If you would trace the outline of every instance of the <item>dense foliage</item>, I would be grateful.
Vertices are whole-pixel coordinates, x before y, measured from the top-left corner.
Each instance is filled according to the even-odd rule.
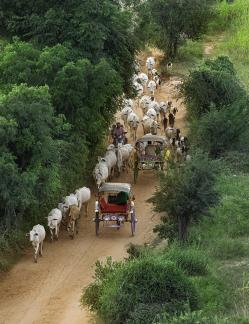
[[[193,70],[185,80],[181,88],[182,94],[184,95],[190,121],[190,134],[192,144],[200,148],[211,156],[216,158],[225,154],[229,151],[241,151],[248,152],[249,148],[247,143],[249,118],[248,117],[248,96],[237,78],[233,65],[228,57],[221,56],[213,60],[205,60],[197,69]]]
[[[162,258],[149,256],[112,265],[109,260],[106,266],[97,263],[95,283],[91,284],[86,290],[82,298],[82,302],[98,312],[107,323],[142,323],[143,319],[147,323],[152,323],[159,310],[163,309],[171,315],[184,309],[188,304],[191,310],[197,309],[197,292],[185,274],[177,267],[175,263]]]
[[[0,174],[2,178],[0,189],[0,229],[6,239],[6,228],[9,232],[25,230],[36,222],[44,222],[49,209],[56,206],[62,196],[73,191],[89,181],[97,157],[101,152],[109,125],[120,104],[120,97],[123,92],[131,93],[130,83],[133,72],[134,57],[138,48],[138,42],[134,31],[135,25],[131,16],[130,4],[126,3],[125,7],[117,1],[108,0],[100,1],[35,1],[18,0],[20,1],[0,1],[0,32],[12,41],[1,43],[0,58]]]
[[[177,236],[180,241],[185,241],[187,237],[188,228],[191,222],[199,220],[202,215],[213,205],[216,203],[218,198],[217,193],[214,187],[216,174],[215,166],[207,157],[199,152],[197,152],[188,163],[187,163],[180,169],[173,167],[166,174],[162,174],[160,178],[160,186],[154,195],[150,200],[155,206],[155,210],[166,214],[162,218],[163,223],[157,226],[156,230],[162,238],[168,238],[173,241]]]
[[[31,40],[40,46],[54,46],[58,44],[62,44],[71,49],[73,58],[78,59],[83,57],[88,59],[95,64],[102,58],[106,58],[120,75],[127,86],[132,73],[132,65],[137,46],[136,38],[133,29],[132,18],[128,10],[122,10],[121,5],[117,2],[109,0],[98,1],[92,0],[87,1],[75,0],[69,0],[61,2],[55,1],[41,1],[33,3],[32,1],[20,0],[14,1],[10,4],[9,1],[1,1],[0,8],[1,18],[0,29],[8,35],[18,35],[24,40]]]
[[[184,97],[190,116],[194,118],[199,118],[213,107],[219,110],[223,107],[233,103],[235,101],[245,95],[245,93],[236,77],[234,69],[232,64],[227,57],[218,57],[217,59],[204,61],[198,68],[190,72],[190,73],[183,84],[181,91]]]
[[[2,218],[5,214],[8,225],[17,221],[16,217],[20,216],[22,217],[27,209],[33,213],[37,210],[35,217],[38,215],[38,207],[46,201],[48,205],[52,198],[61,188],[62,184],[59,172],[60,168],[60,149],[63,145],[63,141],[59,140],[60,132],[59,128],[66,126],[60,118],[55,116],[50,96],[47,87],[28,87],[25,85],[20,85],[15,87],[6,95],[1,98],[0,106],[1,116],[0,130],[1,157],[0,172],[1,176],[0,199],[1,202],[0,207]]]
[[[205,30],[207,26],[207,23],[211,15],[211,10],[210,1],[206,0],[150,0],[152,1],[147,1],[140,6],[139,11],[140,22],[139,34],[148,41],[153,43],[161,49],[163,50],[167,58],[173,58],[176,56],[179,45],[188,39],[197,39]],[[147,40],[145,34],[147,34]]]

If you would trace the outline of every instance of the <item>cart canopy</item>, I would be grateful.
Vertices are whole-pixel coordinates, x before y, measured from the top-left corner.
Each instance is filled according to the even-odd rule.
[[[149,134],[147,134],[145,135],[136,141],[136,144],[139,143],[152,141],[150,142],[158,142],[162,144],[167,140],[162,136],[155,135]]]
[[[127,183],[103,183],[99,189],[99,192],[120,192],[122,191],[127,193],[130,194],[131,190],[131,185]]]

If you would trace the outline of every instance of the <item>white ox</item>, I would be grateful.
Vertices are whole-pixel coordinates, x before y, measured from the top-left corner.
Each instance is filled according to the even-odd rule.
[[[166,138],[169,139],[176,138],[177,132],[175,128],[171,127],[167,127],[165,131]]]
[[[169,109],[168,102],[160,102],[159,104],[160,110],[161,120],[163,120],[163,119],[166,115]]]
[[[155,109],[151,108],[149,108],[146,114],[146,116],[150,117],[151,119],[156,120],[157,118],[157,111],[156,113]]]
[[[148,72],[149,76],[150,75],[152,74],[152,70],[155,64],[155,61],[154,57],[148,57],[146,61],[146,65]]]
[[[114,175],[115,168],[117,164],[117,159],[115,147],[113,144],[110,144],[107,148],[107,150],[103,159],[105,161],[108,168],[109,179],[110,178]]]
[[[134,82],[133,85],[134,88],[138,97],[141,97],[144,91],[143,85],[137,82]]]
[[[38,253],[41,257],[42,256],[43,250],[43,242],[45,238],[46,234],[46,233],[44,228],[45,227],[39,224],[34,226],[33,227],[33,228],[28,235],[29,235],[30,239],[30,241],[32,244],[34,251],[34,262],[37,263],[37,261]]]
[[[153,135],[157,135],[157,132],[160,127],[159,126],[158,122],[153,119],[149,118],[151,117],[145,116],[144,117],[142,121],[143,129],[144,131],[144,135],[151,133]]]
[[[151,108],[155,110],[157,115],[158,120],[159,119],[160,111],[160,106],[158,102],[153,100],[153,102],[152,100],[149,106],[149,108]]]
[[[61,210],[63,219],[65,219],[67,216],[68,211],[70,206],[73,205],[78,205],[78,200],[75,194],[71,194],[63,198],[63,202],[58,204],[58,208]]]
[[[62,212],[60,209],[56,208],[53,208],[48,215],[48,226],[50,231],[51,237],[51,241],[53,241],[53,238],[58,239],[60,226],[62,219]]]
[[[163,101],[159,103],[160,109],[162,111],[166,114],[168,111],[168,106],[169,108],[168,103],[169,102],[165,102]]]
[[[94,169],[93,174],[94,179],[98,188],[102,185],[101,184],[105,183],[108,178],[109,174],[108,167],[106,161],[102,158],[99,157],[98,162]]]
[[[121,111],[121,118],[123,121],[125,125],[127,125],[127,121],[128,115],[132,112],[133,112],[132,108],[129,106],[125,106]]]
[[[118,172],[121,173],[122,169],[123,168],[127,170],[127,172],[130,165],[130,162],[131,154],[133,150],[133,146],[131,144],[127,144],[123,145],[122,144],[118,144],[117,151],[117,162]]]
[[[139,118],[136,113],[132,112],[128,115],[127,120],[127,124],[128,124],[130,128],[130,132],[133,140],[136,141],[137,127],[138,129],[139,122]]]
[[[148,90],[149,90],[150,94],[154,96],[155,91],[157,86],[155,81],[153,80],[149,81],[149,82],[147,86]]]
[[[161,84],[161,80],[159,76],[159,75],[156,74],[153,78],[153,80],[156,84],[156,88],[158,88]]]
[[[153,68],[151,72],[153,77],[156,75],[157,75],[158,72],[157,69]]]
[[[143,86],[145,86],[146,85],[148,81],[148,77],[147,74],[143,73],[140,73],[138,76],[138,78]]]
[[[125,107],[129,107],[133,108],[133,104],[134,104],[132,99],[128,98],[124,98],[123,102],[123,106]]]
[[[91,193],[90,189],[86,187],[84,187],[77,189],[75,192],[75,194],[78,200],[78,206],[81,211],[82,206],[85,206],[85,212],[87,217],[88,213],[88,205],[91,198]]]
[[[151,102],[151,97],[146,95],[142,97],[139,102],[139,107],[141,107],[143,111],[144,115],[146,113],[149,108],[149,106]]]

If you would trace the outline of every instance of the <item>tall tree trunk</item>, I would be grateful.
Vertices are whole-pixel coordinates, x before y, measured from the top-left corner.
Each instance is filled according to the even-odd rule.
[[[173,45],[173,57],[174,59],[177,53],[178,45],[178,41],[176,40],[178,39],[174,40]]]
[[[182,216],[183,217],[178,217],[178,235],[179,241],[184,242],[187,240],[188,227],[189,221],[188,222],[188,217]]]

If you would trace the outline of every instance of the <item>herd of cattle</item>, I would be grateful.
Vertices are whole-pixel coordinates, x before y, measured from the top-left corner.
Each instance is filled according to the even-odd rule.
[[[47,217],[48,225],[51,237],[52,242],[54,238],[57,240],[59,236],[59,232],[61,224],[64,224],[71,238],[74,238],[76,232],[77,235],[79,228],[79,221],[81,213],[81,209],[85,207],[85,213],[87,216],[88,210],[88,204],[91,198],[91,193],[90,189],[86,187],[81,188],[76,190],[74,194],[71,194],[65,197],[62,202],[58,204],[58,207],[51,210]],[[42,256],[43,244],[46,234],[45,227],[39,224],[34,226],[28,234],[34,250],[34,261],[37,262],[38,255]]]
[[[148,74],[140,72],[139,65],[136,66],[136,73],[133,78],[133,82],[134,88],[137,92],[137,98],[133,100],[125,98],[123,100],[123,108],[121,111],[121,118],[126,128],[129,128],[131,138],[136,142],[138,124],[142,124],[144,134],[150,133],[156,136],[159,129],[163,128],[166,138],[168,138],[171,150],[175,152],[177,158],[187,157],[187,146],[188,148],[187,138],[180,135],[180,130],[174,128],[174,124],[177,108],[172,106],[172,101],[162,102],[157,102],[154,96],[161,83],[161,79],[155,67],[155,61],[153,57],[148,57],[146,64]],[[78,233],[81,210],[84,206],[86,215],[88,212],[88,204],[91,198],[91,192],[89,188],[83,187],[64,198],[62,202],[58,204],[58,207],[51,210],[47,217],[48,225],[52,241],[58,239],[61,223],[65,226],[72,239]],[[99,157],[93,172],[94,179],[98,188],[107,180],[112,178],[115,173],[120,174],[123,170],[127,170],[133,165],[133,159],[134,145],[120,143],[117,145],[109,144],[103,157]],[[46,234],[45,227],[39,224],[34,226],[28,234],[34,250],[34,261],[37,262],[38,255],[42,255],[43,244]],[[143,116],[141,120],[134,110],[135,106],[135,100],[137,100],[138,106],[141,110]],[[172,68],[172,64],[168,63],[168,69]],[[147,89],[149,95],[145,95]]]

